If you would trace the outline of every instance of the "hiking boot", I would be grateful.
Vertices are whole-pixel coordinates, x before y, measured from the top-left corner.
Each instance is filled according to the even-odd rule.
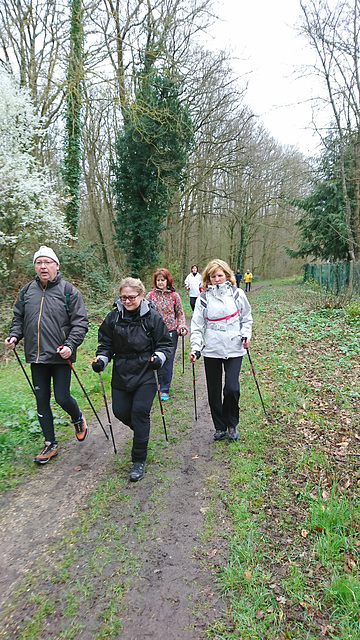
[[[129,478],[131,482],[136,482],[140,480],[144,477],[144,474],[145,462],[134,462],[131,467],[129,474]]]
[[[169,395],[167,393],[163,392],[160,395],[160,397],[161,401],[165,401],[169,399]]]
[[[84,415],[81,411],[81,418],[77,421],[72,424],[74,424],[75,432],[76,437],[79,442],[83,442],[85,440],[87,433],[87,427]]]
[[[228,430],[228,440],[231,441],[235,441],[239,438],[239,434],[236,428],[237,427],[229,427]]]
[[[214,436],[214,440],[221,440],[225,438],[227,434],[226,430],[216,430]]]
[[[44,442],[44,447],[34,459],[34,462],[40,464],[46,464],[50,459],[51,458],[57,455],[58,453],[57,443]]]

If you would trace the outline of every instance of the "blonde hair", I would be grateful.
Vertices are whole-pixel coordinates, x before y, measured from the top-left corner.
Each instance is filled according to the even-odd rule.
[[[202,278],[203,284],[204,289],[212,283],[210,279],[219,268],[223,271],[225,275],[227,280],[231,282],[232,285],[235,285],[235,279],[234,274],[232,270],[226,262],[220,259],[214,259],[208,263],[204,270],[202,274]]]
[[[121,295],[121,293],[122,289],[126,287],[130,287],[134,289],[137,293],[138,295],[146,293],[145,292],[145,287],[141,280],[137,278],[129,277],[125,277],[127,278],[122,279],[120,283],[119,290]]]

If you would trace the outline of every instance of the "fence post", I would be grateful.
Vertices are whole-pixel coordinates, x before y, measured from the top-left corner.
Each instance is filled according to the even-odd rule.
[[[351,298],[353,294],[353,283],[354,265],[354,264],[352,259],[349,263],[349,283],[348,287],[350,296]]]

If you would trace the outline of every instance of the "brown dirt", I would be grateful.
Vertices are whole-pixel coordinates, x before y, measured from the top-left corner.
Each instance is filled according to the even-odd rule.
[[[128,467],[118,470],[123,480],[122,492],[127,496],[125,501],[111,504],[112,522],[128,531],[126,546],[130,553],[136,550],[140,558],[140,569],[121,603],[122,629],[117,637],[122,640],[135,640],[149,638],[156,640],[199,640],[204,637],[204,629],[213,616],[222,616],[226,606],[213,586],[213,572],[226,561],[226,544],[224,535],[216,532],[209,543],[202,538],[208,494],[207,480],[220,474],[213,461],[214,446],[227,444],[213,442],[213,429],[205,393],[203,365],[200,361],[197,372],[198,422],[190,420],[186,430],[173,441],[171,435],[177,432],[175,407],[185,400],[177,399],[175,384],[172,401],[164,405],[170,439],[168,451],[174,463],[160,469],[162,480],[159,481],[159,463],[155,460],[147,465],[144,479],[137,483],[128,483]],[[102,480],[114,473],[112,442],[106,440],[97,422],[89,419],[89,435],[82,445],[73,440],[62,445],[57,457],[39,469],[37,474],[0,497],[1,533],[0,620],[8,604],[12,603],[17,587],[40,562],[47,566],[55,545],[59,545],[56,554],[62,553],[61,541],[65,532],[75,525],[79,512],[86,508],[87,497]],[[83,628],[73,636],[77,640],[93,640],[104,603],[104,576],[96,586],[92,603],[76,615]],[[13,618],[0,623],[0,638],[20,638],[18,631],[31,614],[31,608],[20,599]],[[43,639],[60,637],[61,621],[56,613],[48,617],[48,624],[37,637]],[[113,423],[118,451],[129,444],[130,431],[114,419]],[[163,494],[162,505],[153,518],[154,504],[148,499],[160,481],[166,482],[167,489]],[[149,515],[149,524],[145,531],[145,544],[139,544],[134,524],[139,513]],[[189,363],[186,371],[177,384],[187,385],[189,407],[193,405],[192,377]],[[48,580],[44,588],[55,602],[61,600],[61,586]],[[91,545],[99,531],[89,531],[89,539],[82,541],[84,548]],[[77,568],[71,569],[75,581],[85,561],[80,558]],[[226,482],[226,469],[221,469],[220,483]],[[223,508],[219,504],[219,518]]]

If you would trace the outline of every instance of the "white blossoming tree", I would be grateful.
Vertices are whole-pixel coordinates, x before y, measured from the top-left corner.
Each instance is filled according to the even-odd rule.
[[[31,152],[34,142],[34,136],[39,134],[39,124],[33,109],[28,91],[20,86],[14,77],[3,69],[0,69],[0,272],[3,278],[8,279],[14,268],[17,257],[32,252],[39,243],[54,244],[58,245],[66,242],[69,237],[69,233],[62,210],[64,204],[45,169],[39,166]]]

